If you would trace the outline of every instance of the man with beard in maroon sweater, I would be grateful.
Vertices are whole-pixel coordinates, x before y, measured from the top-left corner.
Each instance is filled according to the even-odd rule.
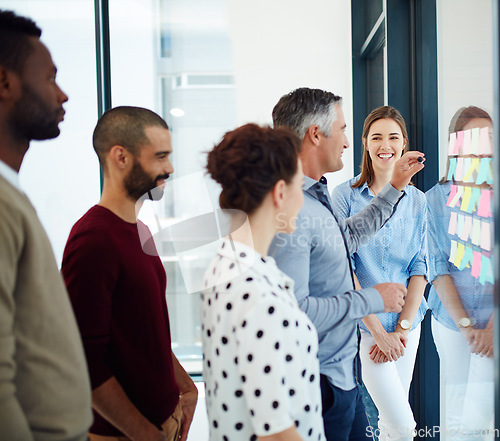
[[[105,112],[98,122],[93,135],[93,144],[103,170],[104,180],[102,195],[98,204],[90,209],[75,225],[70,234],[63,257],[62,270],[81,333],[90,373],[94,421],[89,434],[91,441],[131,440],[136,441],[185,440],[193,417],[197,399],[197,389],[172,352],[168,312],[165,298],[166,276],[162,263],[155,249],[144,250],[144,245],[154,247],[149,230],[136,217],[145,194],[162,196],[164,182],[173,171],[169,157],[172,150],[168,127],[164,120],[150,110],[134,107],[118,107]]]

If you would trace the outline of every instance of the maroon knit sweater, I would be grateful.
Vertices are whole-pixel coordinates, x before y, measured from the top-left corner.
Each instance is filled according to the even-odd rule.
[[[131,401],[148,420],[159,427],[171,415],[178,401],[179,390],[175,380],[171,352],[171,339],[168,314],[165,297],[166,275],[161,261],[151,239],[147,243],[147,249],[140,244],[151,234],[145,225],[125,222],[107,209],[100,206],[94,206],[75,224],[70,234],[63,256],[62,271],[80,330],[87,359],[92,389],[96,388],[114,375]],[[122,433],[94,411],[94,422],[89,432],[106,436],[118,436]]]

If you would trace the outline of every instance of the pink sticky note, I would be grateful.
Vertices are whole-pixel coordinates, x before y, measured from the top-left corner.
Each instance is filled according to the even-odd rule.
[[[475,128],[471,129],[471,152],[472,154],[476,154],[478,153],[479,135],[479,128]]]
[[[449,226],[448,230],[448,234],[453,235],[455,235],[457,230],[457,213],[455,212],[451,212]]]
[[[452,184],[450,188],[450,194],[448,200],[446,204],[446,206],[450,207],[450,205],[453,200],[454,199],[457,192],[457,185]]]
[[[459,155],[463,142],[464,137],[464,133],[463,131],[459,131],[457,132],[456,133],[456,141],[453,152],[454,152],[455,155]]]
[[[472,230],[472,217],[467,215],[464,215],[464,224],[461,235],[460,234],[460,239],[464,241],[467,241]]]
[[[471,140],[472,134],[470,129],[468,129],[464,131],[464,135],[462,149],[462,154],[464,155],[468,155],[472,154],[471,149]]]
[[[481,190],[481,195],[477,212],[477,215],[486,218],[492,217],[491,206],[491,190],[486,189],[482,189],[484,190]]]
[[[482,249],[489,251],[491,251],[491,227],[489,222],[486,222],[482,221],[481,224],[481,240],[480,245]]]
[[[480,278],[479,277],[481,270],[481,253],[476,251],[473,251],[473,259],[471,271],[471,275],[476,278]]]
[[[464,194],[464,186],[458,185],[456,187],[456,193],[450,201],[449,199],[449,207],[454,207],[458,205],[459,206],[461,205],[460,201],[462,197]],[[451,193],[450,191],[450,195],[451,197]]]
[[[454,132],[452,133],[450,133],[449,142],[449,146],[448,155],[452,155],[455,153],[453,153],[456,142],[456,133]]]
[[[484,128],[480,128],[479,133],[478,154],[481,155],[488,155],[492,154],[492,149],[490,137],[489,132],[489,128],[487,127],[482,127]]]

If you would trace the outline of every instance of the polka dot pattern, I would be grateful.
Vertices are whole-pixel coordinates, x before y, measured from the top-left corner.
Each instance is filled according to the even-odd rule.
[[[294,426],[305,441],[324,441],[319,381],[318,340],[316,331],[309,319],[300,309],[293,293],[293,281],[278,269],[273,258],[263,257],[250,248],[236,242],[225,240],[205,275],[206,288],[202,298],[202,332],[207,407],[210,424],[210,439],[220,439],[229,441],[256,440],[258,436],[267,436],[281,432]]]

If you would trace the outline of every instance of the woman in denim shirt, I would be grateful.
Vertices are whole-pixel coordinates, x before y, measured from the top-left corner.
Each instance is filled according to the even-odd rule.
[[[408,292],[402,313],[383,313],[365,317],[361,326],[361,343],[360,350],[363,380],[379,412],[380,440],[412,440],[416,424],[408,400],[408,396],[420,335],[420,324],[428,307],[423,295],[427,281],[426,201],[424,194],[413,186],[408,185],[392,216],[377,234],[352,256],[353,268],[360,286],[365,287],[385,282],[401,283],[407,286]],[[395,163],[408,148],[408,136],[404,120],[398,110],[388,105],[373,110],[365,120],[363,131],[363,157],[361,174],[334,189],[332,196],[336,217],[348,218],[369,204],[372,198],[389,182]]]
[[[443,179],[426,193],[429,219],[430,280],[432,284],[428,299],[432,314],[432,331],[440,361],[442,399],[441,403],[444,419],[441,423],[448,440],[470,437],[477,439],[493,439],[492,434],[482,436],[481,430],[493,429],[493,285],[488,283],[483,284],[471,275],[471,267],[460,270],[449,261],[452,238],[459,239],[448,234],[448,228],[452,212],[460,213],[459,207],[451,208],[446,206],[453,182]],[[457,110],[450,126],[449,133],[475,128],[492,127],[492,120],[486,111],[473,106]]]

